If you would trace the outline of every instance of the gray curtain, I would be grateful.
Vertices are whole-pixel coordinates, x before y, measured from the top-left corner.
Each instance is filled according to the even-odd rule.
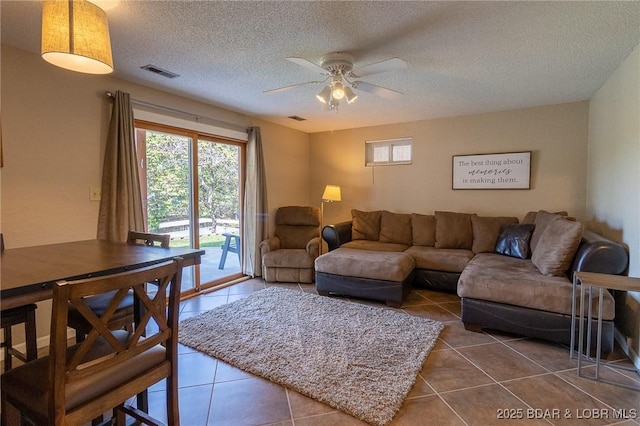
[[[262,275],[262,269],[259,244],[268,237],[268,211],[266,181],[261,138],[259,127],[250,127],[248,131],[248,140],[246,158],[244,214],[242,257],[243,261],[242,269],[244,274],[254,277]]]
[[[98,222],[98,238],[116,241],[127,241],[128,230],[144,231],[144,218],[139,176],[137,166],[138,162],[135,144],[133,111],[131,106],[130,95],[117,90],[114,97],[112,112],[104,158],[102,182],[102,192]]]

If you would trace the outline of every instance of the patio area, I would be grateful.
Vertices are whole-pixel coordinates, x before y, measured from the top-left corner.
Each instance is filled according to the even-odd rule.
[[[225,240],[222,247],[201,247],[205,252],[201,259],[200,271],[201,283],[202,285],[234,275],[241,272],[240,256],[239,252],[240,246],[240,240],[237,236],[238,230],[236,227],[226,227],[218,226],[215,234],[228,241],[228,247],[224,262],[223,259]],[[175,246],[180,245],[177,240],[188,240],[188,231],[177,231],[168,233],[171,235],[171,246]],[[187,290],[193,288],[193,275],[190,268],[183,273],[182,289]],[[200,228],[200,236],[203,237],[214,235],[210,228]]]

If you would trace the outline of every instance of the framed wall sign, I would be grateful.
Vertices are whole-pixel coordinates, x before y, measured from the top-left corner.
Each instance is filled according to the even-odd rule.
[[[453,189],[530,189],[530,175],[531,151],[521,152],[488,154],[466,155],[453,156],[453,178],[452,185]]]

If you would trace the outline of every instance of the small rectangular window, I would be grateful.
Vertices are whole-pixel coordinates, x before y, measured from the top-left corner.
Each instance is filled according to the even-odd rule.
[[[389,150],[387,146],[378,146],[372,145],[373,151],[373,162],[385,162],[385,163],[389,161]]]
[[[400,138],[396,139],[369,141],[365,141],[365,166],[389,165],[412,164],[412,138]]]

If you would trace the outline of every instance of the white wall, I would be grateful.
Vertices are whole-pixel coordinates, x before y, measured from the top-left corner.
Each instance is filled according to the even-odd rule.
[[[587,192],[587,213],[591,221],[589,226],[602,233],[625,243],[628,247],[630,255],[629,276],[640,277],[640,181],[640,44],[609,78],[593,97],[590,103],[589,126]],[[616,323],[626,337],[631,339],[631,348],[637,358],[640,353],[640,291],[618,298]],[[636,364],[640,365],[640,358]]]

